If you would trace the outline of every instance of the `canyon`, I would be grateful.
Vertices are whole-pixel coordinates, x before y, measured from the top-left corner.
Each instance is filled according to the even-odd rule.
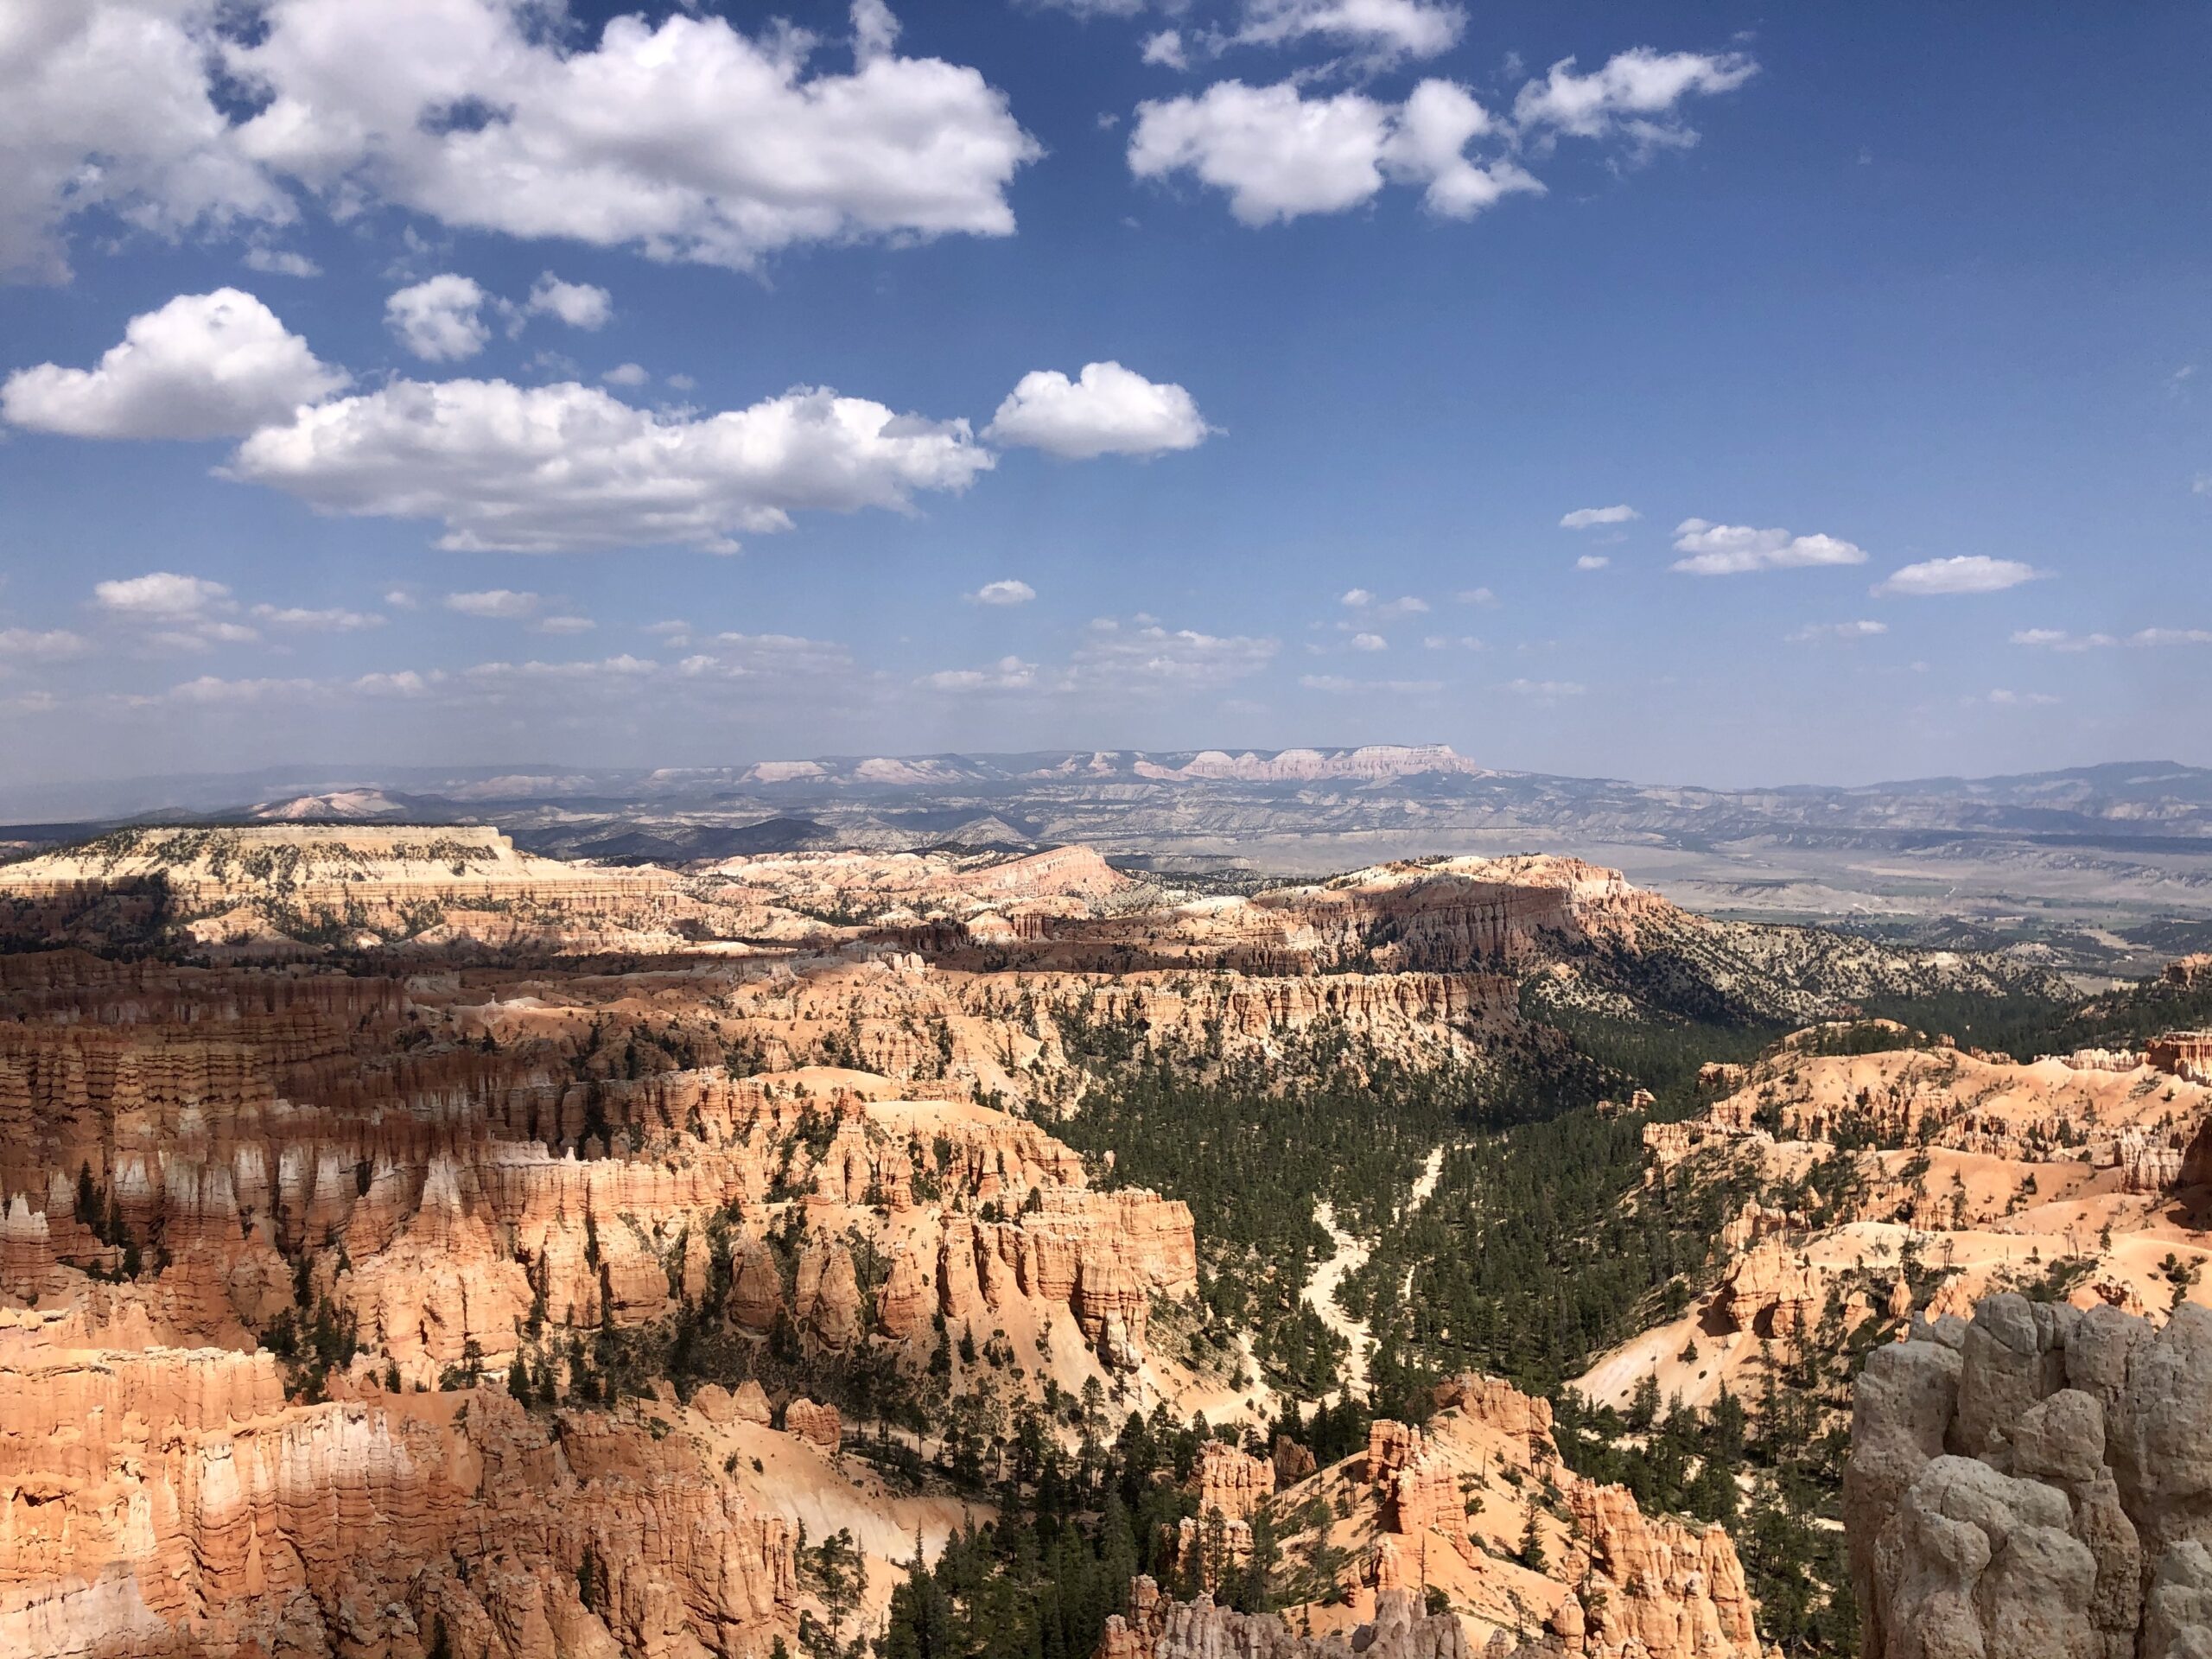
[[[1700,1283],[1575,1380],[1578,1413],[1657,1388],[1690,1413],[1753,1389],[1777,1354],[1844,1352],[1838,1333],[1933,1330],[1996,1292],[2183,1325],[2208,1249],[2187,1196],[2212,1175],[2212,1095],[2177,1039],[2018,1062],[1867,1017],[1874,999],[2041,1007],[2072,994],[2039,963],[1702,917],[1582,860],[1526,855],[1387,861],[1328,877],[1208,887],[1072,846],[1033,850],[772,850],[662,864],[548,858],[486,826],[329,823],[302,810],[264,824],[131,830],[0,865],[0,1649],[35,1655],[652,1656],[830,1658],[900,1624],[987,1527],[1052,1526],[1071,1482],[1139,1513],[1119,1580],[1085,1637],[1111,1659],[1223,1653],[1755,1659],[1766,1649],[1745,1535],[1588,1472],[1545,1392],[1430,1359],[1414,1389],[1401,1326],[1359,1312],[1376,1274],[1424,1282],[1390,1230],[1478,1221],[1452,1158],[1529,1112],[1635,1127],[1647,1166],[1630,1207],[1691,1189],[1735,1195]],[[1373,1169],[1317,1170],[1288,1225],[1318,1236],[1312,1270],[1287,1275],[1241,1236],[1243,1211],[1173,1154],[1187,1090],[1211,1090],[1207,1135],[1319,1090],[1425,1125]],[[1777,1031],[1764,1052],[1708,1067],[1678,1113],[1604,1047],[1613,1032],[1726,1033]],[[1346,1349],[1323,1377],[1293,1359],[1304,1322]],[[1258,1138],[1237,1155],[1272,1179],[1298,1147]],[[1198,756],[1188,776],[1251,774],[1236,758]],[[1328,776],[1399,776],[1371,754]]]

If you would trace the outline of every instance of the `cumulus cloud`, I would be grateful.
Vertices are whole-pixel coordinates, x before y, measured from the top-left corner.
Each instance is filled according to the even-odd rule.
[[[1478,587],[1459,591],[1454,594],[1455,601],[1459,603],[1486,607],[1495,607],[1499,602],[1494,592],[1487,587]]]
[[[474,280],[454,273],[442,273],[393,292],[385,303],[385,319],[388,328],[410,353],[426,361],[459,361],[476,355],[490,340],[491,330],[480,315],[488,295]]]
[[[1090,621],[1060,683],[1066,690],[1109,695],[1153,695],[1219,688],[1262,671],[1280,651],[1280,642],[1273,638],[1212,635],[1190,629],[1170,629],[1148,620],[1120,620],[1108,618]]]
[[[1003,579],[985,583],[974,593],[967,596],[974,602],[994,607],[1011,607],[1027,603],[1034,600],[1037,593],[1030,584],[1017,579]]]
[[[0,628],[0,668],[24,662],[56,661],[81,656],[88,648],[87,643],[80,635],[67,630],[35,630],[19,627]]]
[[[1604,569],[1610,566],[1611,561],[1608,556],[1600,555],[1582,555],[1575,560],[1575,569],[1586,572]]]
[[[1808,624],[1785,637],[1789,643],[1803,643],[1823,639],[1850,641],[1879,636],[1888,632],[1887,625],[1878,620],[1858,620],[1832,622]]]
[[[603,382],[628,388],[642,386],[650,381],[652,376],[643,366],[633,362],[625,362],[602,372],[600,378]]]
[[[105,612],[128,618],[168,621],[201,616],[216,608],[234,608],[227,585],[207,579],[171,572],[152,572],[138,577],[100,581],[94,585],[94,603]]]
[[[536,615],[542,603],[541,596],[533,592],[500,589],[448,593],[441,602],[446,609],[480,619],[518,620]]]
[[[1380,652],[1389,650],[1389,641],[1385,637],[1373,632],[1361,632],[1354,634],[1349,643],[1352,650],[1367,652]]]
[[[1577,73],[1571,57],[1553,65],[1545,79],[1525,83],[1514,101],[1514,120],[1522,129],[1549,130],[1584,138],[1599,138],[1624,130],[1644,143],[1690,142],[1695,135],[1671,123],[1677,105],[1692,95],[1712,95],[1735,90],[1758,72],[1756,63],[1741,54],[1711,55],[1684,52],[1661,54],[1645,47],[1618,53],[1599,70],[1587,75]]]
[[[340,608],[308,608],[276,606],[262,602],[252,607],[251,613],[263,624],[280,628],[316,632],[358,632],[385,626],[387,619],[380,614]]]
[[[2005,590],[2037,578],[2044,574],[2024,562],[1977,555],[1955,556],[1921,562],[1900,568],[1872,590],[1878,594],[1927,595],[1975,594]]]
[[[17,426],[80,437],[197,440],[241,435],[329,395],[348,383],[346,373],[325,365],[254,296],[227,287],[206,295],[181,296],[128,321],[122,342],[109,349],[91,371],[48,364],[16,371],[0,387],[0,412]]]
[[[1432,695],[1443,690],[1443,682],[1427,679],[1360,680],[1336,675],[1306,675],[1300,677],[1300,683],[1303,689],[1334,695],[1381,694],[1390,695]]]
[[[1141,57],[1143,63],[1179,70],[1188,68],[1188,60],[1182,35],[1179,29],[1170,29],[1158,31],[1146,38],[1141,48]]]
[[[1346,607],[1364,615],[1384,619],[1393,619],[1428,613],[1431,607],[1427,601],[1417,596],[1407,595],[1386,601],[1370,590],[1356,587],[1341,595],[1339,602]]]
[[[14,13],[0,50],[0,273],[52,281],[69,275],[63,223],[76,212],[105,209],[143,232],[173,237],[190,227],[287,222],[295,212],[288,194],[238,146],[237,130],[215,103],[207,67],[215,8],[116,0],[65,1]]]
[[[922,676],[914,683],[926,690],[962,693],[1024,691],[1037,689],[1039,683],[1038,665],[1009,654],[985,669],[939,671]]]
[[[1642,517],[1637,510],[1627,504],[1609,506],[1576,509],[1563,515],[1559,522],[1561,528],[1579,530],[1604,525],[1611,525],[1636,520]]]
[[[601,390],[570,382],[535,388],[471,378],[431,384],[400,378],[375,391],[300,410],[289,423],[263,428],[241,444],[226,475],[286,491],[323,513],[438,520],[444,525],[444,549],[556,551],[677,543],[729,551],[734,531],[766,533],[790,528],[794,511],[908,510],[918,491],[961,492],[994,463],[963,420],[933,422],[825,389],[798,388],[743,410],[701,417],[637,410]]]
[[[549,270],[537,278],[524,307],[529,313],[550,315],[570,327],[595,332],[612,318],[612,302],[610,291],[596,285],[563,281]]]
[[[1504,689],[1516,695],[1541,701],[1552,701],[1584,695],[1588,688],[1581,683],[1564,680],[1535,680],[1526,678],[1517,678],[1506,683]]]
[[[2036,628],[2014,631],[2010,637],[2010,642],[2014,645],[2071,653],[2113,645],[2116,642],[2113,636],[2101,632],[2079,634],[2063,630]]]
[[[1459,43],[1467,18],[1461,6],[1433,0],[1246,0],[1233,41],[1247,45],[1288,45],[1318,36],[1351,47],[1380,59],[1436,56]]]
[[[1112,360],[1086,364],[1074,380],[1058,371],[1033,371],[1025,375],[1001,404],[983,435],[1000,443],[1033,447],[1067,459],[1090,459],[1109,454],[1143,457],[1197,447],[1209,432],[1190,393],[1179,384],[1154,382]]]
[[[243,257],[243,262],[250,270],[304,279],[321,276],[321,269],[312,258],[296,251],[257,245],[249,249]]]
[[[302,678],[224,678],[213,676],[203,676],[172,687],[166,696],[171,702],[209,707],[251,705],[280,700],[289,702],[321,695],[326,689],[313,680]]]
[[[851,71],[816,70],[819,37],[781,24],[748,36],[721,18],[680,10],[655,24],[626,14],[592,36],[543,27],[541,9],[504,0],[415,0],[401,41],[385,9],[346,0],[266,0],[251,34],[227,28],[220,0],[84,0],[45,7],[11,35],[0,63],[0,264],[50,277],[66,271],[65,223],[78,212],[103,207],[154,233],[290,222],[302,192],[346,211],[379,200],[461,228],[636,248],[652,257],[748,268],[772,251],[799,243],[1011,232],[1007,190],[1016,170],[1041,152],[975,68],[894,53],[895,23],[880,0],[855,5]]]
[[[2130,637],[2130,644],[2141,646],[2191,645],[2212,644],[2212,630],[2198,628],[2151,627],[2141,630]]]
[[[1438,78],[1421,80],[1400,105],[1350,91],[1308,97],[1300,77],[1260,87],[1230,79],[1189,95],[1139,105],[1127,160],[1136,177],[1159,179],[1184,172],[1229,195],[1232,214],[1255,226],[1313,213],[1341,212],[1371,200],[1388,182],[1421,188],[1430,213],[1465,219],[1508,195],[1545,191],[1522,160],[1549,154],[1560,137],[1627,142],[1641,153],[1695,142],[1677,106],[1690,97],[1730,92],[1757,72],[1749,57],[1633,50],[1618,54],[1593,74],[1578,74],[1570,58],[1522,87],[1506,117],[1487,111],[1464,86]],[[1356,37],[1386,56],[1426,55],[1454,40],[1465,19],[1456,8],[1388,0],[1250,0],[1245,31],[1225,40],[1287,39],[1308,32]]]
[[[1866,552],[1852,543],[1823,534],[1796,536],[1785,530],[1721,524],[1693,517],[1677,526],[1675,550],[1686,556],[1672,563],[1672,569],[1698,575],[1723,575],[1783,569],[1859,564],[1866,562]]]
[[[1389,181],[1421,188],[1429,212],[1465,219],[1510,194],[1542,192],[1539,181],[1508,157],[1478,163],[1465,154],[1470,142],[1493,130],[1492,118],[1464,87],[1433,78],[1419,83],[1402,104],[1394,105],[1351,91],[1309,97],[1295,79],[1255,88],[1235,79],[1216,83],[1199,93],[1140,104],[1128,152],[1128,166],[1138,178],[1163,179],[1185,172],[1229,195],[1231,213],[1246,225],[1260,226],[1309,214],[1341,212],[1370,200]]]
[[[564,613],[544,617],[531,624],[533,631],[542,634],[559,636],[573,636],[593,631],[597,626],[593,619],[582,615]]]
[[[1994,689],[1978,697],[1970,697],[1967,701],[2003,708],[2016,708],[2052,706],[2061,702],[2058,697],[2048,694],[2031,692],[2020,692],[2007,689]]]

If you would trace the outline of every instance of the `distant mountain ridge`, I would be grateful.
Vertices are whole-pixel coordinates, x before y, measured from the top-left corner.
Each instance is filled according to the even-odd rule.
[[[1846,921],[1923,943],[1976,949],[2021,941],[2082,969],[2146,971],[2164,954],[2212,947],[2212,771],[2164,760],[2126,761],[1980,779],[1940,778],[1866,785],[1721,788],[1493,769],[1440,743],[1276,749],[1069,750],[770,759],[722,766],[596,769],[559,766],[292,767],[224,776],[151,779],[72,791],[0,784],[0,806],[22,823],[0,829],[0,847],[29,853],[136,823],[350,823],[496,825],[526,852],[678,866],[749,853],[962,849],[1017,851],[1076,844],[1185,880],[1331,873],[1396,857],[1551,852],[1616,867],[1692,908],[1746,918]]]

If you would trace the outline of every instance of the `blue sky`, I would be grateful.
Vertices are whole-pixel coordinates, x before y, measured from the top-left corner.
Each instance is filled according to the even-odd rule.
[[[1459,7],[1432,0],[1156,0],[620,9],[414,0],[406,30],[332,0],[276,0],[222,27],[198,0],[31,0],[0,77],[0,766],[29,780],[296,761],[708,765],[814,753],[1444,741],[1498,766],[1730,784],[1990,772],[2155,754],[2211,764],[2212,268],[2206,172],[2212,11],[2175,4],[2019,16],[1990,8]]]

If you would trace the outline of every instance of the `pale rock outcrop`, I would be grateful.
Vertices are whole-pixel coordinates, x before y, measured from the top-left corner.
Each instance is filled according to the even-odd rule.
[[[732,1397],[731,1414],[734,1421],[764,1426],[772,1422],[772,1409],[766,1393],[757,1380],[749,1378],[741,1384]]]
[[[1998,1659],[2057,1654],[2082,1659],[2158,1659],[2212,1652],[2212,1311],[2184,1304],[2162,1330],[2101,1303],[2088,1311],[2001,1294],[1981,1302],[1972,1322],[1916,1320],[1910,1340],[1873,1352],[1857,1386],[1844,1498],[1854,1588],[1864,1617],[1867,1659],[1938,1659],[1965,1653]]]
[[[1375,1620],[1352,1631],[1319,1638],[1300,1636],[1275,1616],[1239,1614],[1216,1605],[1209,1595],[1185,1604],[1164,1597],[1152,1580],[1144,1576],[1132,1585],[1128,1614],[1109,1616],[1096,1659],[1349,1659],[1357,1653],[1367,1659],[1471,1659],[1464,1630],[1456,1617],[1425,1614],[1416,1592],[1388,1589],[1378,1596]]]

